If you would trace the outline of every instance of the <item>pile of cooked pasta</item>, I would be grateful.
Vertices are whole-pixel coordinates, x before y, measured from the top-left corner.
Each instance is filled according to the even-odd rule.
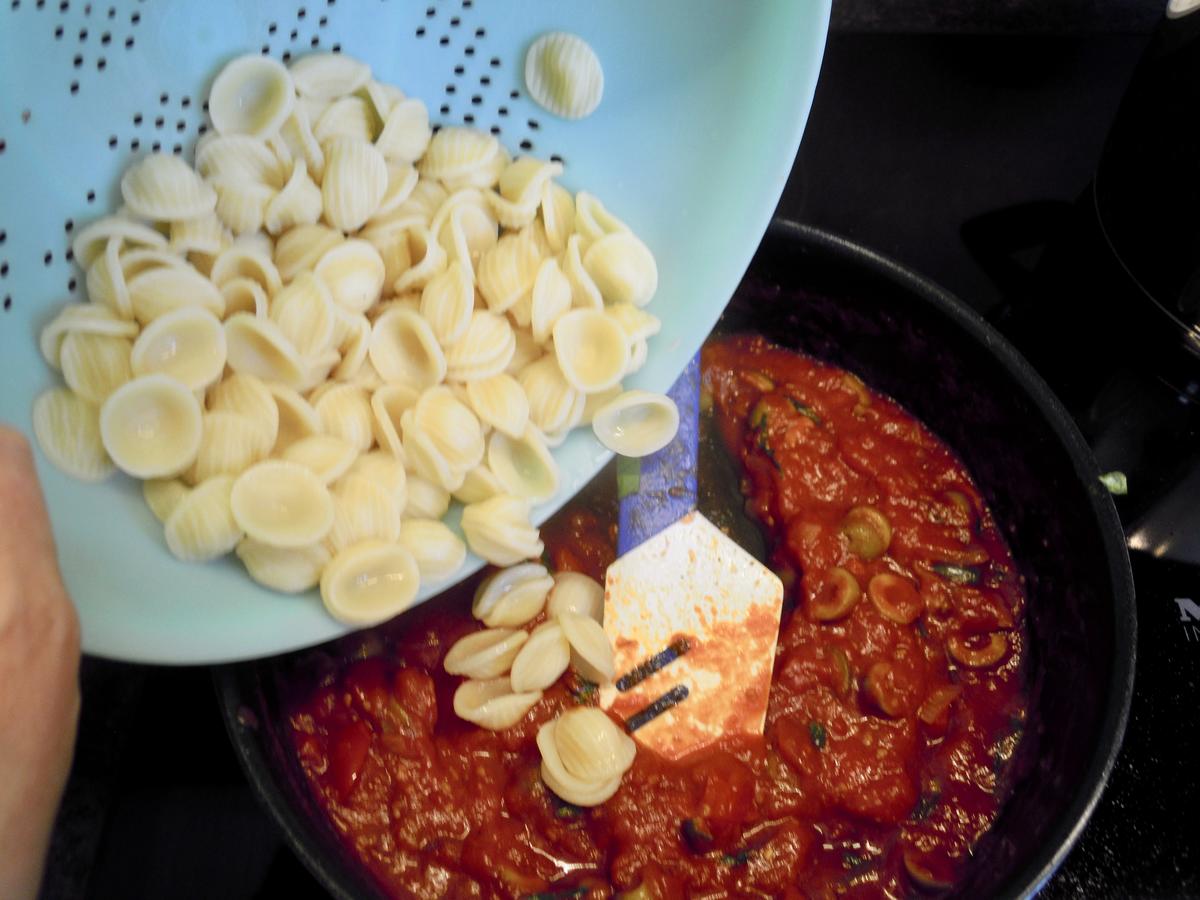
[[[72,476],[97,481],[117,469],[143,480],[145,500],[164,525],[167,547],[180,559],[205,562],[235,551],[252,578],[277,591],[298,592],[317,586],[331,615],[357,625],[385,620],[411,604],[421,583],[450,579],[464,563],[467,546],[485,560],[506,566],[542,553],[530,508],[558,491],[559,473],[551,450],[576,426],[591,423],[601,440],[632,456],[662,447],[675,428],[667,398],[622,390],[621,380],[641,366],[661,322],[644,308],[657,290],[657,266],[650,250],[594,196],[560,186],[561,164],[510,155],[493,135],[462,128],[432,129],[424,103],[374,79],[367,64],[344,55],[313,54],[286,66],[265,56],[238,57],[220,72],[208,98],[213,130],[197,144],[193,167],[176,155],[153,154],[135,161],[120,181],[124,207],[78,231],[72,253],[85,272],[89,302],[69,304],[41,334],[41,350],[67,383],[39,395],[33,409],[34,430],[47,457]],[[461,537],[442,521],[453,499],[462,503]]]
[[[456,715],[490,731],[501,731],[518,725],[569,667],[590,683],[606,686],[615,678],[613,648],[603,626],[605,588],[586,574],[563,570],[551,576],[543,564],[528,562],[502,569],[481,582],[474,596],[471,613],[488,627],[464,636],[447,651],[442,664],[448,674],[466,676],[454,693],[453,705]],[[570,710],[541,725],[537,735],[543,781],[563,800],[581,806],[596,806],[611,798],[636,756],[635,742],[598,708],[585,706]]]

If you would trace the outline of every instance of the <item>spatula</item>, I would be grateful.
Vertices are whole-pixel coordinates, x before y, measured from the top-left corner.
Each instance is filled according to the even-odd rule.
[[[700,364],[694,357],[669,392],[679,409],[680,425],[676,437],[663,450],[639,460],[622,458],[618,461],[619,505],[618,559],[607,571],[603,625],[614,647],[617,679],[600,691],[601,706],[617,714],[637,741],[669,759],[679,759],[730,734],[762,734],[784,591],[779,578],[697,510],[698,490]]]

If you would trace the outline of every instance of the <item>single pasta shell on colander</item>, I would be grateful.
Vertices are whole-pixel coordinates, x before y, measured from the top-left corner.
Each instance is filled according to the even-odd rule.
[[[415,558],[423,582],[437,582],[450,577],[456,573],[465,561],[466,553],[465,543],[447,526],[439,520],[410,518],[401,523],[399,541]]]
[[[670,442],[678,429],[679,419],[678,409],[669,396],[631,389],[618,396],[596,412],[592,424],[596,436],[605,447],[623,456],[638,457],[654,453]]]
[[[329,435],[311,435],[300,439],[289,445],[280,455],[283,460],[298,463],[311,470],[326,485],[331,484],[347,472],[358,456],[358,449],[343,439]]]
[[[499,628],[487,628],[467,635],[453,644],[443,659],[443,667],[448,674],[464,676],[473,679],[490,679],[506,674],[521,647],[528,638],[528,633],[521,629]]]
[[[427,108],[419,99],[405,99],[392,106],[386,115],[384,127],[376,140],[376,146],[387,160],[393,162],[414,163],[425,154],[432,136]]]
[[[291,281],[302,271],[313,269],[325,254],[344,240],[343,235],[336,230],[320,224],[294,226],[280,236],[276,243],[274,251],[274,262],[281,278],[285,281]]]
[[[408,479],[403,460],[396,457],[386,450],[376,450],[357,456],[348,473],[374,482],[382,487],[389,493],[402,517],[406,513],[408,495],[407,486]]]
[[[474,307],[474,284],[466,267],[459,261],[450,264],[447,269],[433,278],[421,292],[420,312],[429,323],[440,344],[444,347],[451,345],[461,338],[469,325]]]
[[[537,691],[544,690],[554,683],[566,670],[570,661],[570,646],[558,622],[546,622],[536,628],[522,646],[513,662],[510,673],[511,684],[515,691]]]
[[[411,163],[388,160],[387,164],[388,176],[388,186],[378,208],[368,223],[368,228],[383,221],[409,198],[419,179],[417,171]]]
[[[538,209],[538,203],[520,204],[509,201],[495,191],[488,191],[486,198],[491,214],[505,229],[518,230],[532,223],[536,216]]]
[[[217,286],[189,265],[152,268],[127,279],[132,310],[137,320],[144,325],[171,311],[188,306],[203,308],[219,318],[224,314],[224,300]]]
[[[276,194],[276,189],[264,184],[219,176],[211,178],[211,183],[217,194],[216,213],[222,224],[235,235],[251,234],[260,230],[265,219],[267,207]]]
[[[439,179],[445,183],[459,181],[488,166],[500,151],[500,145],[495,136],[474,129],[459,127],[444,127],[432,136],[427,148],[417,167],[423,177]]]
[[[578,36],[563,32],[550,32],[537,38],[526,53],[524,74],[526,86],[531,98],[553,114],[568,119],[579,119],[591,114],[601,101],[604,84],[603,71],[599,60],[592,48]]]
[[[330,225],[344,232],[357,231],[376,212],[387,190],[389,173],[383,155],[366,141],[349,138],[339,138],[327,144],[325,169],[321,187],[325,219]]]
[[[462,338],[446,350],[446,377],[458,381],[467,382],[491,377],[505,371],[515,351],[516,345],[513,329],[505,317],[485,310],[476,310]]]
[[[380,447],[399,457],[403,455],[401,432],[401,418],[405,412],[415,407],[420,395],[418,390],[406,384],[396,382],[379,387],[371,394],[371,406],[374,418],[375,436]]]
[[[540,433],[534,427],[527,427],[525,432],[519,439],[514,439],[496,430],[489,438],[487,456],[488,466],[506,493],[538,503],[548,500],[557,491],[559,483],[559,470]]]
[[[339,98],[327,107],[313,124],[313,132],[317,141],[323,145],[332,139],[347,138],[364,141],[368,143],[373,142],[381,126],[373,107],[366,98],[351,95]]]
[[[220,321],[209,310],[187,305],[157,318],[144,329],[133,344],[130,359],[132,372],[138,375],[161,372],[174,378],[193,390],[204,389],[217,380],[223,372],[226,360],[225,334]]]
[[[205,413],[202,419],[202,436],[194,462],[187,479],[195,484],[218,475],[238,475],[255,463],[264,459],[271,448],[266,439],[269,435],[257,422],[242,414],[224,411]]]
[[[246,313],[237,313],[224,322],[226,336],[228,365],[234,372],[251,375],[267,382],[278,382],[290,387],[297,387],[305,378],[305,367],[299,353],[275,323]]]
[[[333,489],[334,517],[332,526],[327,537],[328,544],[335,553],[348,546],[365,540],[376,539],[393,542],[398,540],[400,532],[400,514],[389,491],[375,481],[358,475],[347,475],[341,479]]]
[[[102,404],[113,392],[132,378],[130,362],[131,342],[126,338],[76,331],[72,331],[63,339],[59,359],[67,386],[85,400],[96,405]]]
[[[313,225],[320,219],[323,207],[322,195],[319,187],[309,176],[306,162],[302,159],[296,159],[293,164],[292,173],[284,187],[269,201],[264,214],[264,226],[273,236],[298,225]]]
[[[583,678],[598,684],[607,684],[615,678],[615,665],[612,645],[602,626],[591,616],[565,610],[556,617],[571,647],[571,665]]]
[[[492,312],[503,313],[510,309],[524,294],[532,289],[542,259],[536,246],[525,233],[502,235],[495,246],[481,256],[477,268],[478,287]]]
[[[406,100],[406,95],[398,87],[371,79],[357,92],[367,99],[381,121],[386,120],[389,111],[397,104]]]
[[[297,103],[289,117],[284,121],[275,140],[286,148],[293,161],[303,160],[310,175],[314,180],[319,182],[323,175],[325,160],[324,153],[312,130],[312,123],[302,103]]]
[[[79,229],[72,241],[72,255],[75,261],[84,268],[89,267],[104,250],[106,245],[111,238],[118,238],[124,244],[164,249],[168,246],[167,238],[160,232],[153,228],[125,217],[114,215],[101,218]]]
[[[313,406],[320,418],[324,432],[342,438],[361,451],[367,450],[374,443],[373,416],[368,392],[358,385],[332,383],[313,402]]]
[[[462,483],[452,494],[453,498],[464,504],[476,503],[503,492],[503,489],[491,471],[485,464],[481,464],[468,471],[465,475]]]
[[[603,311],[588,309],[575,309],[559,317],[553,331],[555,355],[564,377],[574,388],[586,394],[603,391],[617,384],[626,371],[630,352],[630,341],[621,325]]]
[[[540,211],[544,234],[552,253],[560,253],[566,248],[567,240],[574,232],[574,199],[568,190],[553,181],[549,181],[543,185],[540,198]]]
[[[309,436],[321,433],[322,426],[320,417],[307,400],[293,389],[277,384],[270,384],[267,389],[275,405],[277,421],[277,436],[273,446],[273,453],[280,454],[297,441]]]
[[[440,383],[446,376],[447,360],[429,323],[417,312],[407,309],[393,309],[381,316],[374,322],[368,356],[386,382],[400,382],[419,389]]]
[[[76,332],[123,338],[134,338],[138,332],[137,324],[120,318],[109,308],[91,303],[67,304],[42,330],[39,337],[39,348],[46,361],[54,368],[61,368],[60,360],[62,344],[68,334]]]
[[[410,471],[407,482],[407,503],[403,512],[407,518],[427,518],[440,519],[448,511],[451,494],[444,488]]]
[[[545,566],[538,563],[521,563],[495,572],[480,583],[473,598],[472,615],[490,627],[521,627],[536,618],[544,607],[547,595],[554,583]]]
[[[263,140],[245,135],[224,135],[212,134],[204,137],[197,144],[195,155],[196,170],[206,179],[220,178],[236,182],[244,182],[277,188],[281,186],[286,175],[277,157]]]
[[[652,314],[630,303],[616,303],[607,307],[607,313],[622,326],[631,342],[644,341],[657,334],[661,329],[661,320]]]
[[[529,420],[529,403],[527,395],[517,380],[507,373],[502,372],[484,379],[477,379],[466,383],[466,395],[471,408],[483,423],[512,438],[518,438],[523,435]]]
[[[627,370],[627,374],[632,374],[637,372],[645,363],[648,357],[648,343],[644,340],[638,340],[633,343],[631,347],[630,361]]]
[[[321,279],[306,271],[278,292],[270,304],[270,318],[303,357],[312,358],[333,346],[336,318],[329,290]]]
[[[448,261],[461,261],[473,278],[475,265],[482,255],[497,244],[499,232],[499,224],[491,212],[482,194],[476,189],[470,188],[457,194],[446,201],[445,207],[451,207],[448,214],[443,220],[441,209],[435,216],[431,229],[435,231],[441,244],[446,251]],[[458,197],[463,197],[462,202],[455,202]]]
[[[242,537],[242,532],[232,515],[230,501],[234,479],[226,474],[203,481],[181,498],[176,506],[164,523],[166,543],[172,554],[183,561],[204,562],[219,558],[234,549]]]
[[[228,281],[219,288],[225,303],[225,313],[226,317],[239,313],[247,313],[263,318],[269,317],[269,300],[261,285],[252,279],[245,277],[238,277]]]
[[[531,293],[531,326],[534,340],[542,344],[550,338],[557,322],[572,307],[572,290],[570,282],[561,270],[556,260],[552,258],[544,259],[539,269]]]
[[[122,241],[118,238],[110,238],[102,251],[86,270],[86,294],[93,304],[107,308],[119,319],[133,319],[132,308],[119,257]]]
[[[569,613],[587,617],[602,625],[604,606],[604,586],[586,574],[568,571],[554,573],[554,583],[547,598],[546,609],[548,617],[553,618]]]
[[[446,252],[430,231],[421,225],[407,230],[411,266],[399,275],[393,285],[393,289],[398,295],[413,290],[421,290],[428,281],[446,267],[448,261]]]
[[[197,253],[216,256],[228,243],[229,237],[215,212],[210,212],[192,219],[173,221],[170,226],[170,238],[169,247],[171,252],[183,255],[190,253]]]
[[[571,286],[573,307],[600,310],[604,308],[604,300],[599,289],[583,263],[581,253],[581,240],[578,234],[573,234],[568,238],[565,251],[562,256],[561,267]]]
[[[356,625],[373,625],[391,618],[408,608],[415,598],[420,585],[419,569],[411,554],[398,544],[371,539],[343,549],[327,564],[321,576],[320,584],[322,600],[330,614],[340,621]]]
[[[530,205],[536,206],[541,200],[544,187],[552,179],[562,174],[563,170],[561,163],[555,162],[547,162],[526,156],[517,158],[504,169],[499,178],[498,187],[499,194],[509,202],[523,206]]]
[[[169,477],[181,473],[191,465],[199,447],[202,432],[200,403],[188,388],[165,375],[153,374],[134,378],[112,393],[100,410],[100,433],[105,450],[116,465],[126,473],[139,478]]]
[[[318,584],[322,571],[331,558],[329,551],[322,542],[299,548],[276,548],[251,538],[245,538],[238,543],[235,551],[252,579],[263,586],[285,593],[297,593],[309,590]]]
[[[561,715],[553,724],[553,743],[563,771],[569,778],[592,784],[604,783],[615,777],[619,778],[631,766],[636,755],[636,744],[598,707],[574,707]],[[543,749],[543,762],[548,762],[548,755],[539,734],[539,749]]]
[[[527,395],[531,422],[545,433],[555,432],[567,425],[581,393],[566,380],[555,356],[548,354],[528,365],[518,374],[517,379]]]
[[[367,85],[371,79],[370,67],[362,62],[342,54],[326,53],[305,54],[291,64],[290,70],[297,92],[302,96],[331,101],[346,94],[351,94]]]
[[[160,522],[165,522],[184,497],[192,490],[185,482],[178,478],[169,479],[148,479],[142,483],[142,491],[144,500],[151,511]]]
[[[511,565],[523,560],[540,556],[544,549],[544,545],[531,521],[528,501],[505,494],[500,494],[478,503],[468,505],[463,509],[461,526],[471,550],[484,559],[497,565]]]
[[[630,232],[629,226],[610,212],[597,197],[585,191],[579,191],[575,198],[575,227],[581,238],[584,249],[607,235]]]
[[[208,112],[218,134],[243,134],[264,139],[274,134],[291,112],[295,102],[295,87],[290,74],[283,64],[270,57],[257,54],[249,54],[234,59],[225,65],[212,84],[208,99]]]
[[[112,473],[114,466],[103,445],[99,425],[99,409],[64,387],[56,387],[39,394],[33,405],[32,416],[33,431],[43,452],[61,471],[81,480],[91,482],[102,480]]]
[[[655,294],[658,278],[657,267],[653,256],[647,247],[633,233],[619,232],[602,237],[589,247],[583,259],[584,266],[607,303],[614,304],[629,303],[640,307],[648,303]]]
[[[507,677],[485,680],[469,680],[462,683],[455,692],[453,703],[455,713],[461,718],[487,730],[500,731],[512,727],[524,719],[528,713],[543,697],[540,691],[514,693]]]
[[[413,420],[415,427],[428,437],[437,451],[456,474],[456,481],[461,484],[461,475],[481,462],[485,449],[483,434],[479,421],[469,407],[456,398],[449,388],[439,384],[424,391],[413,410]]]
[[[379,253],[371,243],[360,239],[350,239],[328,250],[321,258],[314,269],[315,273],[328,287],[333,302],[343,309],[355,313],[363,313],[379,300],[385,278],[385,265]]]
[[[217,197],[212,188],[182,159],[167,153],[153,153],[131,166],[122,177],[121,192],[127,206],[133,214],[155,221],[169,221],[195,218],[213,210],[217,203]]]
[[[304,547],[324,539],[332,527],[334,518],[334,503],[331,494],[317,476],[304,466],[279,460],[268,460],[256,464],[241,474],[234,483],[231,501],[233,515],[238,524],[248,536],[274,547]]]

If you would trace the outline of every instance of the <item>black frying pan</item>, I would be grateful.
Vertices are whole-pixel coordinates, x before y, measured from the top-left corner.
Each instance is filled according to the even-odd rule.
[[[1122,529],[1087,445],[1059,402],[1025,360],[983,320],[950,294],[892,261],[826,232],[778,220],[770,229],[719,328],[760,331],[775,340],[856,372],[870,385],[896,398],[961,455],[1005,531],[1028,588],[1032,683],[1029,726],[1017,757],[1018,781],[993,830],[979,843],[960,897],[1014,897],[1034,894],[1066,856],[1097,802],[1119,749],[1132,696],[1136,639],[1133,586]],[[280,697],[292,679],[305,677],[338,647],[216,669],[215,680],[229,733],[250,780],[304,863],[339,898],[382,896],[379,890],[349,857],[313,801],[288,741]]]

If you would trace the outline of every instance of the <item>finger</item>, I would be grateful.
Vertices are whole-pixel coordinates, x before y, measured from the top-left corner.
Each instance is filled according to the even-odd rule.
[[[9,427],[0,425],[0,556],[15,561],[43,558],[48,552],[53,558],[54,546],[49,519],[41,491],[30,446],[24,436]]]

